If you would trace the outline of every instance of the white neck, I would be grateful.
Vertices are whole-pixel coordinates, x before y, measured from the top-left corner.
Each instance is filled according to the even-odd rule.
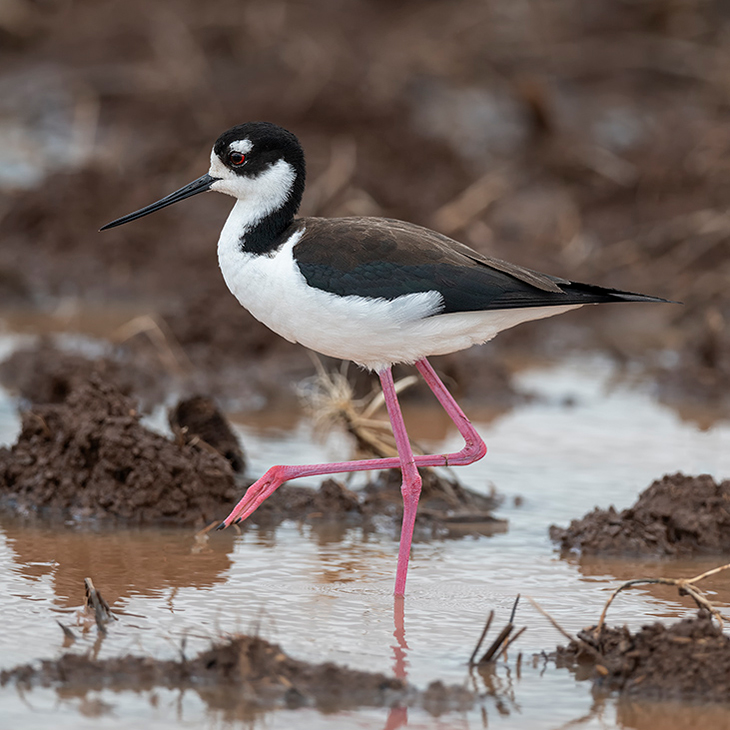
[[[218,245],[219,260],[222,254],[233,254],[241,249],[241,239],[245,237],[246,232],[250,230],[263,219],[264,215],[247,201],[237,200],[234,205],[224,225],[219,238]]]

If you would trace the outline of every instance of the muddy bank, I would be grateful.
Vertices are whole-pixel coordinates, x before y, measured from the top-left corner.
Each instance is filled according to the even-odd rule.
[[[730,549],[730,479],[717,484],[710,475],[688,476],[678,473],[656,481],[641,494],[633,506],[619,512],[612,506],[607,509],[597,508],[580,519],[573,520],[567,528],[551,525],[550,536],[562,551],[573,551],[595,555],[647,555],[668,556],[701,553],[727,553]]]
[[[133,523],[205,524],[223,518],[251,482],[233,475],[245,470],[245,455],[236,435],[211,398],[202,395],[181,400],[168,414],[174,438],[170,440],[142,426],[136,401],[121,392],[120,385],[133,390],[137,381],[114,361],[104,358],[91,360],[45,347],[21,351],[5,363],[5,378],[15,376],[24,394],[40,402],[22,414],[22,430],[14,447],[0,450],[0,499],[7,508],[22,514],[38,513],[47,516],[70,516],[77,519],[118,519]],[[401,479],[399,470],[384,470],[363,489],[355,493],[333,479],[324,480],[319,489],[283,485],[249,518],[248,523],[271,527],[287,520],[374,528],[382,516],[396,524],[402,517]],[[495,494],[482,496],[433,471],[423,470],[423,492],[417,525],[423,536],[489,533],[506,529],[506,522],[492,517],[490,513],[501,501]],[[38,372],[27,366],[39,362]]]
[[[331,663],[311,664],[288,657],[278,646],[257,637],[238,635],[220,643],[192,658],[162,661],[150,657],[130,656],[101,660],[75,654],[64,654],[57,660],[43,660],[39,667],[27,665],[0,672],[0,686],[13,684],[26,691],[36,686],[55,686],[66,695],[102,689],[145,691],[158,687],[196,691],[210,707],[256,711],[278,707],[294,708],[312,706],[326,712],[361,706],[389,707],[420,706],[435,715],[450,711],[464,711],[473,707],[475,696],[462,687],[447,687],[436,681],[424,691],[417,690],[402,680],[380,674],[354,670]]]
[[[22,430],[15,445],[0,450],[0,498],[5,508],[18,512],[84,519],[120,519],[134,523],[204,524],[224,516],[238,493],[229,463],[211,448],[192,443],[174,442],[142,426],[136,403],[97,375],[93,376],[73,389],[62,403],[35,406],[22,414]]]
[[[590,677],[598,690],[619,691],[622,695],[652,698],[723,702],[727,702],[730,697],[730,640],[712,620],[708,611],[700,610],[696,617],[685,619],[669,626],[658,622],[644,627],[632,634],[628,628],[612,628],[604,625],[598,632],[595,628],[585,629],[578,634],[579,641],[573,641],[566,647],[560,647],[552,657],[559,666],[571,666],[583,678]]]

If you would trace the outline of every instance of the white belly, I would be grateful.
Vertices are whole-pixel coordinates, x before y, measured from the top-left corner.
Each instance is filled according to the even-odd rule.
[[[225,226],[222,232],[218,250],[220,267],[228,287],[238,300],[254,317],[291,342],[297,342],[322,354],[351,361],[376,371],[398,362],[411,363],[426,356],[450,353],[486,342],[501,331],[526,321],[553,316],[582,305],[571,305],[518,309],[483,311],[434,315],[441,303],[441,295],[434,291],[407,295],[394,300],[335,295],[309,286],[293,260],[292,249],[304,231],[297,232],[272,256],[242,253],[237,242],[229,239]]]

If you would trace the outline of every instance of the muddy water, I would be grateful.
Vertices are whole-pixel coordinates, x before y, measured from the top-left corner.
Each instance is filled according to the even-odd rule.
[[[628,506],[655,477],[678,470],[730,477],[730,424],[721,423],[704,432],[654,402],[647,392],[612,382],[612,373],[605,361],[588,359],[522,372],[519,384],[539,396],[531,403],[479,427],[490,449],[485,461],[458,472],[471,488],[487,490],[492,484],[507,497],[498,515],[509,519],[509,531],[494,536],[416,543],[413,552],[407,598],[402,612],[391,596],[397,550],[396,535],[348,530],[320,531],[288,522],[276,530],[216,533],[201,541],[185,530],[113,530],[41,525],[0,517],[0,668],[61,653],[63,638],[56,620],[73,627],[80,638],[70,650],[98,652],[100,657],[129,652],[168,657],[195,651],[226,631],[257,631],[295,657],[317,662],[327,660],[402,675],[421,688],[434,679],[476,686],[486,697],[472,712],[434,718],[421,710],[366,710],[322,715],[311,709],[273,712],[243,718],[230,711],[209,708],[197,693],[160,690],[138,694],[108,690],[77,695],[46,689],[23,693],[11,687],[0,691],[0,727],[128,727],[140,721],[152,728],[237,726],[275,728],[447,727],[557,728],[569,722],[579,727],[730,727],[730,709],[593,699],[588,685],[530,655],[553,648],[562,638],[525,601],[516,623],[530,626],[494,677],[469,677],[465,664],[488,611],[495,608],[498,622],[505,621],[516,593],[532,596],[570,632],[595,621],[610,590],[621,580],[644,575],[689,576],[725,561],[722,557],[680,562],[560,559],[546,536],[550,522],[565,523],[596,505]],[[308,424],[263,428],[240,424],[253,474],[276,461],[318,461],[342,454],[347,442],[340,436],[321,444],[310,437]],[[610,621],[637,626],[653,618],[685,616],[692,607],[668,588],[646,587],[625,593],[612,607]],[[77,626],[83,579],[90,575],[119,617],[103,642],[96,642],[96,631]],[[415,439],[441,451],[459,443],[437,411],[407,413]],[[12,442],[18,424],[11,402],[0,398],[0,438]],[[719,576],[706,582],[719,602],[730,603],[730,578]]]

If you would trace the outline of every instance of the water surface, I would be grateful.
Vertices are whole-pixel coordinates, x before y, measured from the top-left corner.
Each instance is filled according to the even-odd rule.
[[[532,596],[571,633],[596,621],[609,592],[624,579],[648,575],[689,576],[726,561],[719,557],[674,561],[559,558],[546,535],[550,523],[564,524],[597,505],[627,507],[653,479],[675,471],[730,477],[730,423],[718,423],[706,432],[684,421],[640,389],[613,383],[611,367],[601,359],[578,359],[556,366],[525,370],[518,383],[538,395],[534,401],[479,427],[490,449],[485,460],[457,472],[471,488],[486,491],[494,485],[506,498],[497,515],[510,521],[506,534],[415,543],[402,625],[398,623],[392,595],[398,536],[386,532],[366,533],[359,529],[321,531],[289,521],[275,530],[211,533],[208,539],[196,539],[192,531],[154,528],[109,530],[99,526],[47,526],[8,516],[0,517],[0,612],[5,626],[0,638],[0,669],[64,652],[59,620],[82,635],[70,651],[88,651],[104,657],[131,652],[169,658],[208,647],[210,640],[235,631],[258,632],[296,658],[317,662],[332,660],[360,669],[402,674],[421,689],[434,679],[472,686],[487,694],[483,678],[468,674],[465,664],[490,609],[502,624],[517,593]],[[690,723],[713,727],[730,726],[730,712],[725,709],[593,699],[589,685],[531,655],[553,649],[563,638],[524,601],[516,622],[529,627],[490,683],[498,692],[472,711],[435,718],[420,710],[366,709],[324,716],[312,709],[270,712],[244,718],[209,707],[196,692],[119,693],[109,690],[77,696],[47,688],[25,693],[11,687],[0,690],[0,727],[128,727],[141,721],[148,727],[359,728],[408,726],[414,728],[556,728],[572,722],[578,727],[687,727]],[[341,434],[322,443],[312,438],[309,424],[292,415],[290,429],[238,424],[254,475],[277,461],[294,462],[342,458],[348,442]],[[667,587],[647,586],[624,593],[611,608],[610,621],[635,627],[659,617],[669,619],[690,614],[693,606]],[[85,577],[91,577],[119,617],[101,643],[93,626],[77,627]],[[414,438],[438,451],[459,449],[459,438],[439,412],[409,414]],[[14,441],[18,423],[13,404],[5,395],[0,401],[0,437],[7,443]],[[720,574],[705,583],[720,604],[730,603],[730,576]]]

